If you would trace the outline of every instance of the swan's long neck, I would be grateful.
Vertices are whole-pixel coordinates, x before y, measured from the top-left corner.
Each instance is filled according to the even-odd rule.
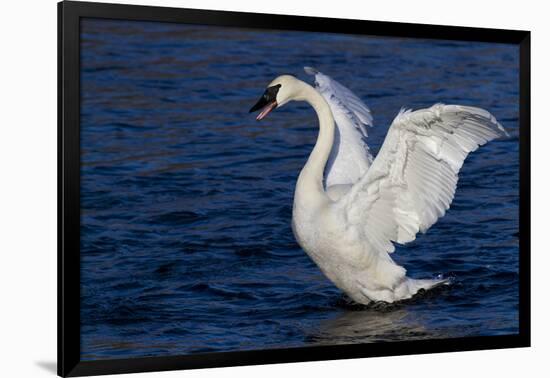
[[[301,194],[307,197],[308,200],[329,200],[325,192],[323,182],[324,170],[333,145],[334,137],[334,121],[332,113],[328,104],[321,94],[308,84],[303,83],[304,86],[299,99],[307,102],[315,109],[319,122],[319,131],[316,143],[308,159],[299,176],[296,188],[296,195]]]

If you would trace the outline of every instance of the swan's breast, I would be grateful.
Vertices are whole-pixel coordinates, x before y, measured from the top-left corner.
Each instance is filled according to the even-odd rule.
[[[345,222],[330,203],[326,206],[321,207],[313,211],[311,209],[294,206],[292,227],[296,239],[299,244],[306,253],[311,256],[318,265],[332,264],[333,266],[352,265],[358,264],[363,255],[362,244],[354,229],[346,228]]]
[[[337,201],[342,197],[351,189],[352,185],[353,184],[336,184],[338,185],[333,185],[327,188],[326,192],[329,197],[332,201]]]

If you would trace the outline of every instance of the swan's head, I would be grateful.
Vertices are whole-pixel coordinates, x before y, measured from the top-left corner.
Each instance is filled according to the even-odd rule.
[[[290,101],[299,99],[302,88],[302,82],[293,76],[289,75],[283,75],[278,77],[270,83],[262,96],[256,104],[251,108],[249,112],[253,112],[261,109],[261,111],[256,118],[258,121],[264,118],[274,109],[282,106]]]

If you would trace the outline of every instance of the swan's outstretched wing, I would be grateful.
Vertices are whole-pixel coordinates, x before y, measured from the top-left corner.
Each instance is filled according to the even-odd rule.
[[[336,185],[350,185],[358,181],[367,171],[372,161],[372,157],[366,142],[367,133],[366,126],[372,126],[372,116],[368,107],[355,95],[348,89],[330,77],[310,67],[304,67],[305,72],[315,77],[315,87],[322,95],[328,103],[330,107],[337,126],[335,134],[335,139],[325,171],[326,188]]]
[[[416,111],[402,110],[394,120],[379,153],[367,173],[338,203],[344,213],[347,222],[358,231],[364,240],[376,251],[394,252],[393,242],[406,243],[415,239],[418,232],[426,232],[448,209],[453,199],[458,178],[458,173],[468,153],[496,137],[506,135],[505,131],[490,113],[482,109],[464,106],[436,104],[430,108]]]

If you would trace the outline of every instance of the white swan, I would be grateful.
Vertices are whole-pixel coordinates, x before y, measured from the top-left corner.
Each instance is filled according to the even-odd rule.
[[[279,76],[269,84],[263,96],[250,111],[262,110],[256,119],[261,120],[272,110],[292,101],[306,101],[315,109],[319,122],[319,134],[315,145],[297,180],[294,198],[292,225],[297,242],[333,283],[355,301],[364,304],[374,301],[393,302],[410,298],[421,289],[430,289],[447,281],[439,279],[413,279],[406,276],[406,270],[394,262],[390,256],[394,249],[393,243],[407,243],[415,239],[418,232],[426,232],[449,207],[454,196],[460,168],[469,152],[506,132],[489,112],[475,107],[437,104],[428,109],[414,111],[401,110],[391,125],[377,157],[373,160],[365,143],[366,133],[365,125],[372,125],[370,110],[349,90],[331,78],[311,68],[305,67],[306,72],[315,76],[316,88],[290,75]]]

